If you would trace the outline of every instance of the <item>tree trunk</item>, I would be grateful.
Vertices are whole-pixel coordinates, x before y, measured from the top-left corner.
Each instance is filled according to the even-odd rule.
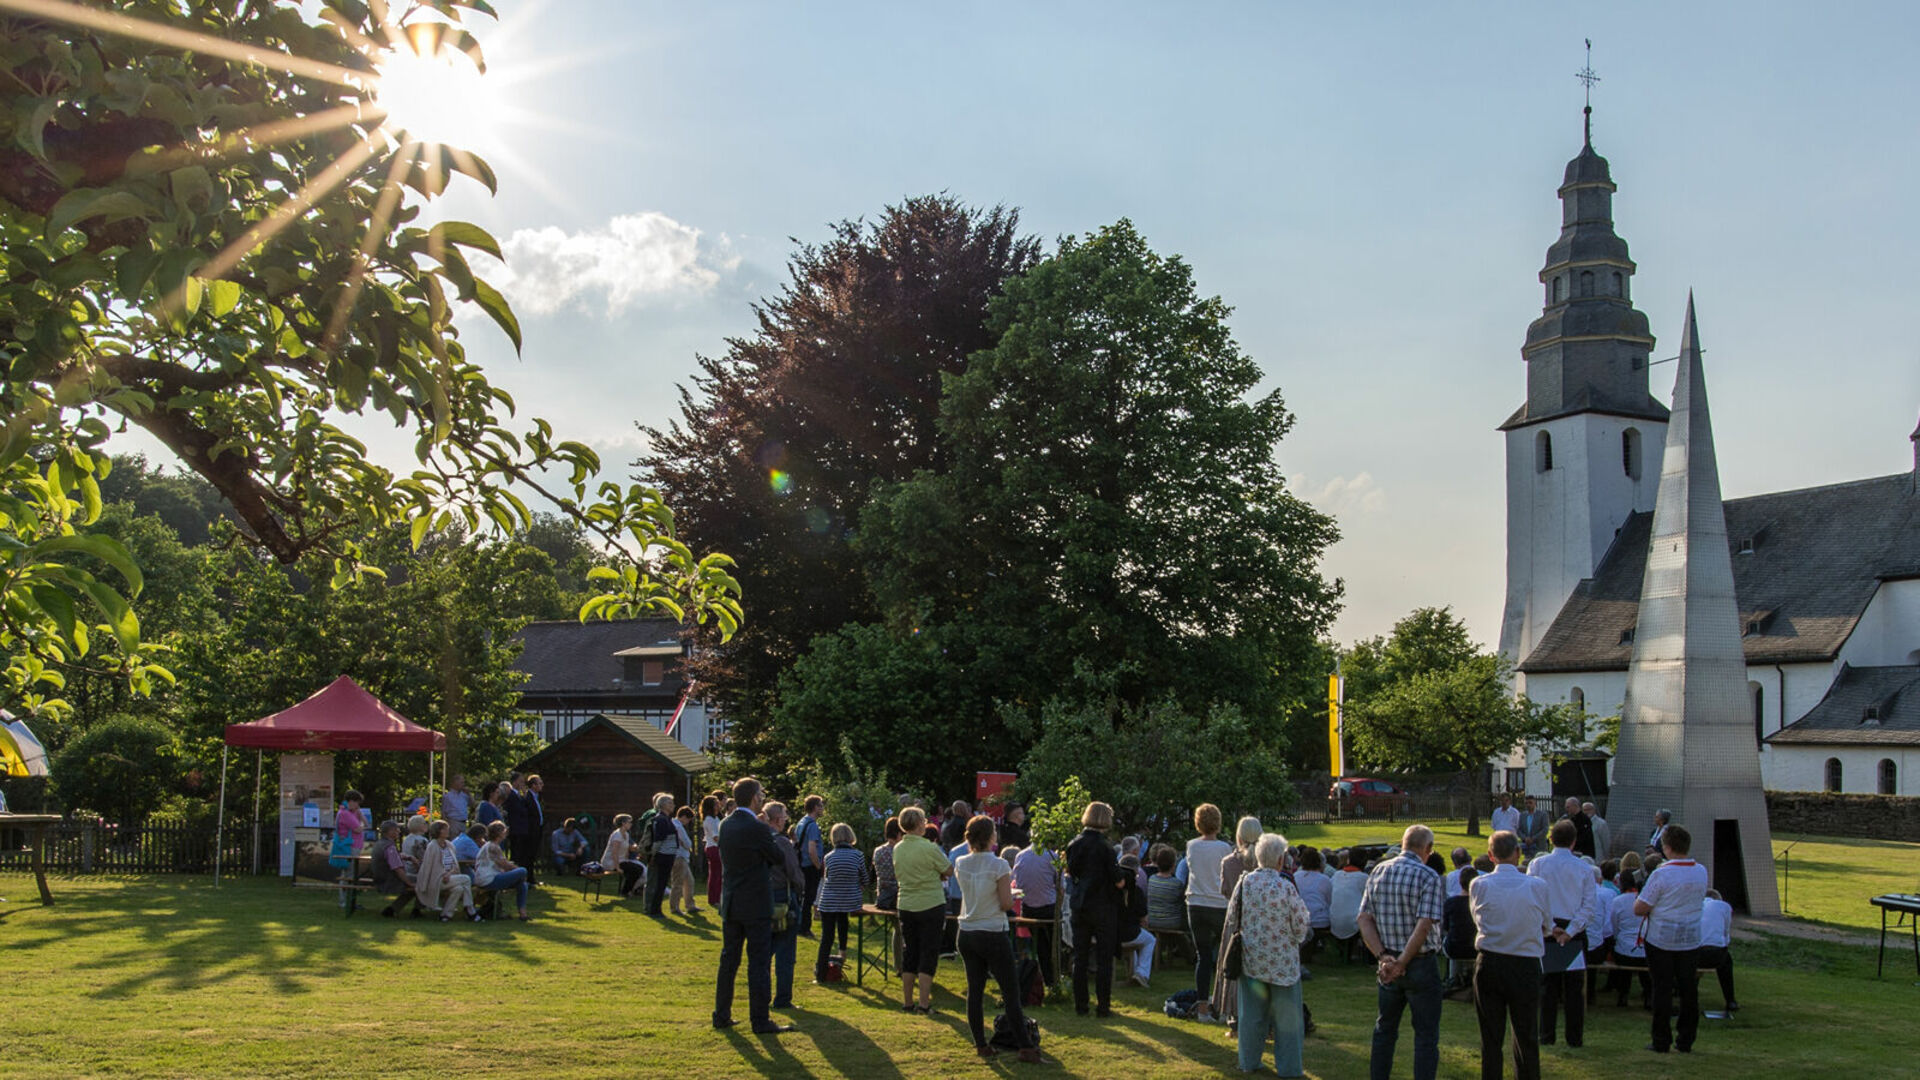
[[[1473,837],[1481,836],[1479,813],[1479,801],[1482,792],[1475,790],[1473,781],[1477,772],[1484,780],[1487,766],[1476,769],[1463,770],[1461,776],[1468,791],[1466,834]]]

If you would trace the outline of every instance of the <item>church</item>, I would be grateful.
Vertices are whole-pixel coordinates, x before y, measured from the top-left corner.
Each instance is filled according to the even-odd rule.
[[[1507,586],[1499,648],[1516,666],[1516,690],[1539,702],[1577,704],[1594,720],[1620,714],[1628,689],[1668,430],[1670,409],[1649,392],[1650,369],[1662,362],[1647,317],[1633,306],[1634,263],[1613,225],[1610,165],[1592,147],[1590,128],[1586,143],[1566,168],[1561,188],[1563,226],[1540,271],[1544,310],[1529,327],[1521,353],[1526,364],[1526,400],[1500,427],[1506,442]],[[1765,789],[1920,795],[1920,521],[1920,427],[1912,431],[1830,433],[1834,438],[1906,440],[1914,467],[1906,472],[1721,501],[1746,678],[1746,702]],[[1494,788],[1545,796],[1605,794],[1610,781],[1606,754],[1591,749],[1551,760],[1519,748],[1495,771]],[[1714,368],[1708,354],[1704,371],[1722,379],[1738,377],[1738,366]],[[1690,302],[1687,348],[1698,346]]]

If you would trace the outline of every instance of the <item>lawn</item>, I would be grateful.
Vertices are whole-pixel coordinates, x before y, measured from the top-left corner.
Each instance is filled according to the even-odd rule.
[[[0,1076],[115,1077],[520,1076],[564,1077],[850,1075],[875,1078],[1021,1074],[1097,1077],[1218,1075],[1235,1064],[1224,1029],[1166,1018],[1159,1003],[1183,981],[1177,970],[1157,974],[1153,991],[1124,989],[1112,1021],[1081,1018],[1056,1002],[1036,1010],[1051,1065],[979,1064],[966,1035],[958,965],[943,963],[933,1018],[905,1017],[878,978],[821,989],[806,982],[805,941],[793,1020],[801,1030],[776,1039],[712,1031],[708,1024],[718,931],[712,916],[656,923],[619,901],[589,902],[565,885],[537,892],[534,923],[450,924],[341,915],[331,895],[267,880],[233,879],[216,888],[204,877],[55,878],[55,907],[33,903],[30,879],[9,868],[0,877],[0,986],[7,986],[7,1045]],[[1758,1061],[1779,1075],[1912,1075],[1907,1036],[1915,991],[1906,961],[1876,982],[1871,949],[1770,938],[1738,949],[1741,1011],[1732,1021],[1708,1021],[1692,1058],[1657,1058],[1640,1050],[1647,1037],[1644,1012],[1605,1005],[1590,1014],[1586,1050],[1547,1049],[1544,1075],[1561,1078],[1682,1076],[1747,1080]],[[1321,1030],[1307,1042],[1306,1066],[1317,1078],[1364,1076],[1374,997],[1368,971],[1322,961],[1306,991]],[[1477,1041],[1470,1004],[1448,1003],[1443,1023],[1443,1077],[1477,1076]]]

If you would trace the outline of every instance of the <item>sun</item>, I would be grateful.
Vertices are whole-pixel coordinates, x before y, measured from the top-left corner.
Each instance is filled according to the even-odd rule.
[[[378,78],[373,87],[373,102],[387,114],[382,126],[410,141],[482,152],[494,146],[501,106],[495,87],[466,53],[447,47],[418,52],[404,46],[383,56],[377,64]]]

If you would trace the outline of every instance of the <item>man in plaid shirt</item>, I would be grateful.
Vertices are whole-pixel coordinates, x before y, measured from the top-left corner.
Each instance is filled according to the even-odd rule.
[[[1387,1080],[1390,1074],[1402,1011],[1411,1010],[1414,1035],[1414,1080],[1431,1080],[1437,1073],[1442,991],[1437,959],[1440,943],[1436,929],[1442,915],[1444,898],[1440,876],[1425,864],[1433,846],[1433,833],[1425,825],[1412,825],[1403,834],[1401,855],[1378,864],[1369,876],[1362,895],[1358,924],[1364,942],[1378,959],[1378,1009],[1370,1060],[1370,1080]]]

